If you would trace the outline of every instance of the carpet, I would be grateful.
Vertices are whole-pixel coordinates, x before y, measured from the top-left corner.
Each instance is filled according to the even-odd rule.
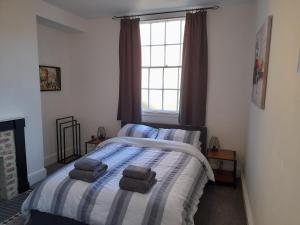
[[[200,201],[198,208],[199,209],[194,217],[195,224],[204,225],[247,225],[246,215],[245,212],[243,200],[241,184],[240,180],[238,180],[236,189],[230,186],[222,185],[208,184],[205,188],[204,193]]]

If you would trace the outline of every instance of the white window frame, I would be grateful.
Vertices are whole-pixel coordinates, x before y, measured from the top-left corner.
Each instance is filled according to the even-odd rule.
[[[164,117],[166,116],[177,119],[179,114],[180,94],[181,88],[180,90],[181,83],[181,79],[180,81],[181,76],[181,72],[182,64],[178,66],[151,66],[151,47],[154,46],[164,46],[164,61],[166,65],[166,46],[179,45],[180,49],[179,60],[183,59],[182,58],[183,36],[183,30],[181,25],[180,28],[180,42],[175,44],[166,44],[166,22],[172,21],[176,21],[180,20],[181,22],[185,20],[185,17],[177,17],[179,18],[165,19],[154,19],[141,21],[140,24],[149,24],[150,22],[150,45],[141,45],[141,47],[150,47],[150,66],[142,66],[141,69],[148,69],[148,88],[141,88],[141,92],[143,90],[148,90],[148,105],[149,107],[150,97],[149,91],[152,90],[162,90],[162,109],[164,106],[164,91],[167,90],[176,90],[177,92],[177,111],[162,110],[142,109],[142,116],[149,117]],[[160,44],[154,45],[151,44],[151,29],[152,31],[151,25],[152,23],[156,23],[158,22],[165,22],[165,37],[164,44]],[[170,88],[164,88],[164,70],[167,68],[178,68],[178,89]],[[149,87],[150,83],[150,69],[152,68],[160,68],[163,70],[162,85],[162,89],[158,88],[151,88]]]

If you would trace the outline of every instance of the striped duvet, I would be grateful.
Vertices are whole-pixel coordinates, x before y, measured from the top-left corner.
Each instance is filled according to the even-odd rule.
[[[193,216],[196,211],[200,196],[202,195],[203,189],[208,179],[213,180],[213,175],[210,167],[204,156],[197,149],[190,145],[172,141],[125,137],[123,138],[113,138],[103,143],[87,157],[101,160],[108,165],[108,170],[106,174],[93,183],[88,183],[68,178],[69,171],[73,169],[73,164],[70,164],[49,177],[33,191],[23,204],[22,209],[22,213],[28,219],[30,215],[30,210],[36,210],[66,217],[88,224],[115,225],[121,224],[126,225],[175,225],[194,224],[193,220]],[[130,164],[145,166],[150,166],[157,174],[157,184],[146,194],[142,194],[119,189],[118,183],[122,175],[122,170]]]

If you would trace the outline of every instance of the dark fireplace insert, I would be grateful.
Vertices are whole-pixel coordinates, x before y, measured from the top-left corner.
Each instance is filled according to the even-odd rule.
[[[26,191],[29,189],[29,185],[27,171],[26,151],[25,142],[24,130],[25,124],[25,119],[14,119],[16,120],[0,121],[0,132],[1,132],[11,131],[13,132],[15,148],[15,155],[16,171],[17,175],[18,193],[21,193]],[[4,140],[2,136],[2,141],[6,141]],[[9,134],[8,132],[7,133],[6,135],[10,135]]]

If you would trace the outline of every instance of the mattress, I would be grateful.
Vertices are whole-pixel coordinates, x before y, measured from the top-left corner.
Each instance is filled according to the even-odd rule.
[[[172,141],[141,138],[124,137],[110,139],[102,143],[86,157],[101,160],[109,166],[106,174],[93,183],[89,183],[69,178],[68,174],[74,167],[72,163],[61,169],[43,181],[29,196],[22,205],[22,212],[25,218],[29,220],[31,211],[35,210],[72,219],[87,224],[115,225],[119,224],[128,225],[177,225],[194,224],[193,218],[205,185],[208,180],[214,180],[212,169],[206,159],[198,149],[188,144]],[[156,173],[157,182],[149,192],[144,194],[119,189],[119,180],[121,179],[123,170],[130,164],[151,167]]]

